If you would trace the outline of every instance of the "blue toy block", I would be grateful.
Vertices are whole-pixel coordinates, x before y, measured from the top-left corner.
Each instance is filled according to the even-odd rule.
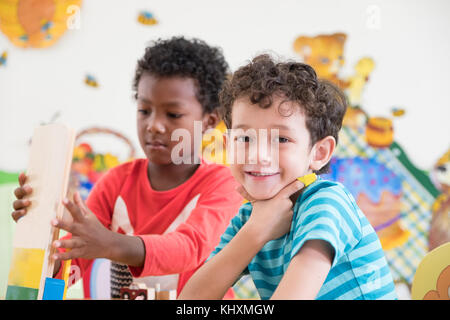
[[[43,295],[43,300],[63,300],[64,293],[65,287],[65,281],[61,279],[49,278],[47,276],[45,283]]]

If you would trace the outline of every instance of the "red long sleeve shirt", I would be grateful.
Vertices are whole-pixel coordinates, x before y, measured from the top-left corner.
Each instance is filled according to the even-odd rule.
[[[162,290],[176,289],[178,294],[187,281],[206,259],[217,244],[231,219],[238,211],[243,199],[235,190],[237,184],[226,166],[208,163],[203,160],[194,174],[185,182],[177,187],[167,191],[159,191],[153,190],[147,176],[148,159],[138,159],[112,169],[96,183],[87,200],[86,204],[104,226],[119,233],[140,236],[144,242],[146,253],[143,268],[129,267],[131,273],[136,280],[151,286],[159,282]],[[77,265],[81,270],[81,275],[89,273],[93,260],[73,259],[71,265]],[[85,297],[90,297],[88,276],[83,276]],[[232,297],[229,291],[226,297]]]

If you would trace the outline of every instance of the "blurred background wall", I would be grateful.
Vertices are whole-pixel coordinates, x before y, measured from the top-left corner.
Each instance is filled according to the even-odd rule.
[[[17,171],[26,168],[28,144],[33,128],[43,122],[49,121],[56,112],[60,113],[59,119],[78,129],[90,126],[112,127],[122,132],[136,143],[134,102],[132,98],[131,84],[137,59],[142,55],[150,40],[178,35],[200,38],[213,45],[221,46],[233,71],[259,52],[270,50],[284,57],[299,58],[293,49],[293,41],[300,35],[314,36],[320,34],[343,32],[347,34],[345,46],[345,63],[341,71],[342,75],[350,75],[358,59],[363,56],[371,56],[376,64],[363,95],[363,107],[372,115],[387,116],[393,106],[405,107],[407,114],[394,122],[396,139],[405,149],[418,167],[428,170],[449,146],[450,128],[448,124],[450,117],[450,62],[448,58],[450,49],[450,2],[445,0],[419,1],[344,0],[340,1],[328,0],[309,1],[295,0],[271,1],[267,0],[227,1],[192,0],[188,1],[160,0],[149,1],[87,0],[82,2],[77,23],[52,46],[44,49],[23,49],[15,46],[0,32],[0,52],[8,51],[7,65],[0,67],[0,170]],[[138,23],[137,16],[142,9],[151,12],[158,21],[157,25],[147,26]],[[93,75],[100,86],[96,89],[86,86],[83,81],[87,73]]]

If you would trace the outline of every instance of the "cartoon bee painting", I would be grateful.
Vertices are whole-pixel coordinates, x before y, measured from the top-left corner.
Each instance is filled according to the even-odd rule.
[[[396,107],[393,107],[391,110],[392,115],[395,117],[400,117],[404,115],[405,113],[405,109]]]
[[[99,85],[95,77],[89,74],[87,76],[86,74],[85,81],[84,79],[85,84],[92,87],[97,88]]]
[[[138,16],[138,22],[144,25],[154,25],[158,23],[158,22],[154,17],[152,13],[148,11],[141,11]]]
[[[0,66],[2,66],[6,65],[7,59],[8,54],[7,53],[5,50],[0,57]]]

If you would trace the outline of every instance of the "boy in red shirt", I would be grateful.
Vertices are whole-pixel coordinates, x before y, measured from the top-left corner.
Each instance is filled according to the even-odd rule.
[[[123,164],[111,170],[98,181],[84,204],[79,195],[75,194],[74,201],[65,200],[64,204],[72,215],[74,222],[53,220],[53,225],[68,231],[71,235],[58,240],[52,244],[60,250],[53,257],[59,270],[61,260],[72,259],[72,265],[79,266],[82,275],[90,269],[94,258],[106,258],[112,260],[112,297],[117,298],[121,286],[129,284],[135,276],[138,281],[152,287],[158,282],[163,290],[175,290],[179,293],[188,279],[203,262],[218,243],[219,239],[242,202],[242,198],[235,190],[237,185],[227,167],[208,163],[199,156],[201,137],[194,135],[194,121],[201,121],[203,132],[216,126],[219,120],[217,109],[219,105],[218,94],[225,79],[228,67],[220,50],[209,46],[201,40],[187,40],[181,37],[167,40],[159,40],[146,49],[144,56],[138,62],[133,85],[137,102],[137,125],[139,140],[146,157]],[[16,189],[13,217],[16,221],[25,214],[31,200],[21,199],[32,192],[31,186],[25,184],[26,176],[22,173],[19,178],[20,187]],[[183,163],[175,165],[171,152],[179,142],[171,139],[175,129],[183,129],[191,136],[190,147],[182,150]],[[84,278],[84,294],[89,297],[89,286]],[[226,297],[233,297],[231,290]]]

